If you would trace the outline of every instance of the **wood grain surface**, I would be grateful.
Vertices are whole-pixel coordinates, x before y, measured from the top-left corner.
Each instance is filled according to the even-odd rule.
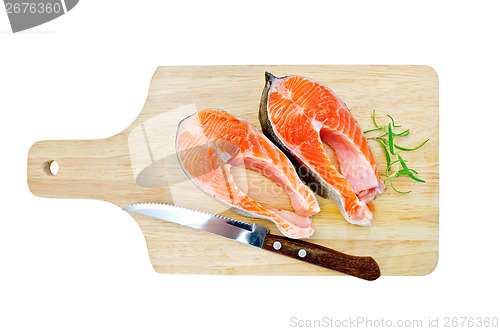
[[[298,75],[307,77],[327,85],[345,102],[363,129],[372,128],[371,113],[376,108],[378,123],[387,123],[386,113],[392,115],[404,128],[411,128],[411,134],[399,140],[402,146],[415,146],[429,137],[429,142],[417,151],[400,153],[427,183],[423,184],[407,178],[399,178],[394,182],[400,190],[412,190],[412,194],[402,195],[388,189],[374,201],[375,221],[373,227],[360,227],[347,223],[332,202],[318,196],[321,212],[313,216],[316,232],[308,241],[352,255],[371,256],[378,262],[382,275],[425,275],[433,271],[438,261],[439,196],[438,149],[439,144],[438,77],[434,70],[426,66],[209,66],[159,67],[153,77],[146,102],[139,116],[128,128],[111,137],[95,140],[79,140],[41,141],[34,144],[28,153],[28,181],[30,189],[37,196],[59,198],[89,198],[107,201],[120,207],[139,202],[166,202],[261,224],[269,228],[272,234],[280,234],[272,222],[244,217],[227,209],[205,194],[190,182],[180,168],[175,155],[174,144],[178,121],[196,111],[208,108],[220,108],[247,119],[259,128],[258,109],[266,70],[277,76]],[[299,275],[342,275],[336,272],[188,228],[135,214],[131,215],[143,230],[153,268],[160,273]],[[286,192],[259,174],[233,167],[232,172],[238,185],[265,206],[289,209],[290,205]],[[380,146],[372,142],[371,146],[384,179],[385,157]],[[50,174],[49,165],[54,159],[61,167],[56,175]]]

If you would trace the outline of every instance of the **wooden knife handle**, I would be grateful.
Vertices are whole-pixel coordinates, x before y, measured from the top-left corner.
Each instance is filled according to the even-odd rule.
[[[332,249],[304,241],[285,238],[285,237],[268,234],[264,240],[262,248],[267,250],[326,268],[344,273],[349,275],[367,280],[374,280],[380,277],[380,270],[378,265],[372,257],[366,256],[354,256],[342,253]]]

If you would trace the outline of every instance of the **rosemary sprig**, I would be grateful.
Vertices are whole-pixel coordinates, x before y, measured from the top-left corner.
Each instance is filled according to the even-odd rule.
[[[408,129],[404,131],[398,134],[399,133],[394,133],[395,136],[397,136],[401,137],[409,135],[410,131],[410,129]]]
[[[375,126],[375,127],[379,128],[378,124],[376,123],[375,114],[375,108],[372,113],[372,119]]]
[[[384,139],[377,138],[374,139],[379,142],[383,148],[386,156],[386,159],[388,166],[389,169],[390,167],[391,160],[390,155],[385,143]]]
[[[391,119],[392,122],[392,126],[395,127],[401,127],[401,125],[396,125],[395,122],[394,118],[390,115],[386,115]],[[375,113],[375,110],[374,111]]]
[[[412,172],[407,166],[405,162],[402,158],[399,153],[396,153],[396,155],[398,158],[400,162],[400,163],[405,171],[405,175],[407,175],[411,178],[417,181],[425,183],[425,180],[420,179],[414,176]]]
[[[395,155],[394,138],[393,130],[393,126],[392,123],[389,123],[388,126],[388,139],[389,149],[392,155]]]
[[[407,129],[397,134],[394,129],[401,127],[401,125],[397,125],[394,119],[391,115],[387,115],[390,121],[387,125],[378,125],[375,118],[375,109],[372,114],[372,120],[375,126],[375,128],[364,131],[365,134],[370,132],[383,131],[384,133],[378,136],[369,138],[378,141],[383,148],[387,163],[386,174],[386,178],[384,181],[384,186],[388,180],[394,191],[403,194],[407,194],[412,191],[401,191],[395,188],[393,182],[394,179],[401,176],[407,176],[415,181],[425,183],[425,180],[415,177],[418,173],[415,169],[409,168],[406,159],[405,161],[397,150],[406,151],[413,151],[418,149],[425,145],[429,140],[429,138],[414,148],[403,147],[395,143],[395,139],[401,137],[407,137],[410,133],[410,129]],[[391,173],[390,174],[392,168],[395,164],[398,168]],[[391,156],[395,156],[396,159],[393,161]]]
[[[398,193],[403,194],[407,194],[412,192],[411,190],[407,191],[400,191],[394,187],[392,179],[391,179],[390,183],[393,190],[397,192]]]
[[[417,149],[421,147],[428,141],[430,140],[428,139],[426,140],[422,143],[416,147],[414,148],[405,148],[398,145],[394,144],[394,148],[395,147],[398,149],[406,151],[412,151]]]

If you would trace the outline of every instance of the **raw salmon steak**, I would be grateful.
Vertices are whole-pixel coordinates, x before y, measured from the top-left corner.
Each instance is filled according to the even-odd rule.
[[[292,76],[278,78],[266,72],[266,83],[261,100],[259,117],[264,134],[287,154],[294,163],[299,174],[317,194],[334,202],[348,222],[359,225],[372,225],[373,215],[367,204],[385,189],[381,182],[372,151],[361,129],[346,105],[337,95],[324,85],[304,77]],[[328,144],[335,152],[339,166],[339,170],[330,160],[322,144]]]
[[[176,142],[176,149],[179,161],[186,174],[199,188],[236,212],[246,216],[261,218],[273,221],[283,234],[291,238],[302,238],[311,236],[314,232],[312,221],[309,217],[320,210],[317,200],[311,189],[304,184],[296,173],[293,165],[281,151],[253,125],[245,119],[231,115],[224,111],[217,109],[207,109],[196,113],[182,120],[178,127]],[[243,167],[260,173],[282,187],[288,194],[294,212],[278,209],[267,209],[243,192],[235,183],[230,171],[231,166]]]

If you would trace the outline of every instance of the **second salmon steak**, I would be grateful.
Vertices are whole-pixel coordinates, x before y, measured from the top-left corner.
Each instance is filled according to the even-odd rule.
[[[372,151],[360,127],[344,102],[329,88],[308,78],[293,76],[278,78],[266,72],[266,84],[261,100],[259,117],[263,131],[267,137],[283,150],[294,163],[300,175],[316,193],[334,202],[346,220],[351,223],[359,225],[372,225],[373,215],[367,205],[379,194],[383,192],[384,186],[380,179]],[[332,163],[322,144],[328,144],[336,153],[339,169]]]

